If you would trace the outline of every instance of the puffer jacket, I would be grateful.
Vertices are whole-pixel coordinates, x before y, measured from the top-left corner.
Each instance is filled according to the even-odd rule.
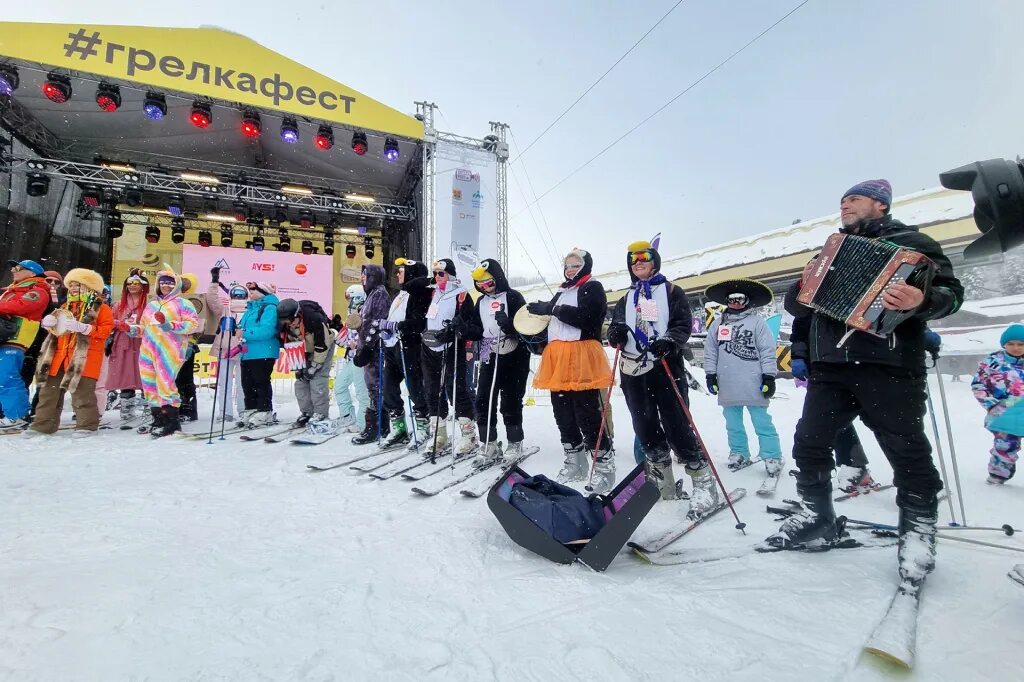
[[[10,338],[2,341],[2,345],[14,346],[24,350],[32,345],[40,329],[40,322],[50,302],[50,293],[43,277],[29,277],[19,282],[9,285],[0,292],[0,315],[12,319],[16,326],[16,333]]]
[[[275,294],[268,294],[259,299],[249,301],[239,324],[242,330],[242,339],[247,349],[241,355],[241,360],[270,359],[277,359],[281,346],[278,330],[277,307],[279,300]]]
[[[972,381],[971,387],[975,398],[987,412],[986,425],[1007,408],[1009,403],[1024,396],[1024,357],[1016,358],[1003,351],[998,351],[991,354],[979,365],[979,369]]]

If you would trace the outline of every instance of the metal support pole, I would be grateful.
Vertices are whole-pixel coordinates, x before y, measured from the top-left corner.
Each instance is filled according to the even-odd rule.
[[[938,381],[940,400],[944,415],[949,447],[951,454],[951,460],[956,488],[956,493],[961,514],[961,522],[966,526],[968,523],[964,509],[964,504],[957,460],[956,458],[955,447],[946,396],[941,374],[938,365],[937,360],[934,364],[935,375]]]

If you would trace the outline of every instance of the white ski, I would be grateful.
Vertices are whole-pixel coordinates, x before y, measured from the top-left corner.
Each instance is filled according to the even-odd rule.
[[[540,448],[535,446],[522,449],[522,454],[512,462],[502,462],[495,464],[503,470],[497,476],[480,482],[475,485],[460,489],[460,494],[468,497],[477,498],[487,494],[490,489],[502,478],[507,470],[513,466],[517,466],[527,458],[538,452]]]
[[[306,433],[292,438],[289,442],[294,445],[303,445],[312,446],[319,445],[341,435],[340,433],[328,434],[312,434]]]
[[[773,475],[769,473],[756,492],[756,495],[768,497],[773,496],[776,490],[782,475],[785,470],[784,464],[781,470]]]
[[[886,613],[876,627],[864,647],[864,651],[875,655],[908,669],[912,669],[914,662],[918,614],[920,601],[920,591],[923,581],[902,580]]]

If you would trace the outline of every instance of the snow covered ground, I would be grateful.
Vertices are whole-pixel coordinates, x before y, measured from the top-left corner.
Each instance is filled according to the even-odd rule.
[[[605,573],[551,563],[512,544],[482,501],[449,494],[427,499],[410,495],[411,483],[372,480],[344,469],[310,474],[304,465],[335,461],[356,449],[340,438],[316,449],[229,440],[211,445],[179,439],[158,440],[114,430],[82,444],[61,433],[42,442],[0,437],[0,678],[14,680],[576,680],[880,680],[894,677],[891,667],[860,655],[860,647],[887,606],[896,582],[895,548],[850,550],[814,555],[781,553],[681,567],[652,567],[623,552]],[[1005,575],[1024,555],[940,540],[938,567],[925,586],[919,631],[917,666],[909,680],[1024,680],[1020,659],[1024,592]],[[989,438],[966,382],[948,384],[968,520],[976,525],[1024,524],[1024,480],[993,488],[984,483]],[[745,486],[751,493],[737,505],[749,533],[742,537],[728,514],[720,514],[678,544],[678,549],[752,544],[778,527],[754,492],[763,474],[755,466],[734,474],[723,469],[727,453],[723,420],[711,397],[694,396],[694,414],[728,487]],[[528,472],[555,475],[561,450],[548,404],[540,400],[526,411],[527,438],[543,450],[523,465]],[[837,504],[850,517],[895,523],[894,495],[889,491]],[[772,410],[788,451],[803,392],[782,381]],[[632,433],[621,397],[614,404],[619,474],[632,468]],[[866,429],[860,427],[877,478],[889,482],[890,471]],[[645,526],[685,515],[685,502],[658,504]],[[1024,549],[1024,540],[991,533],[960,534]],[[792,478],[786,475],[774,500],[796,496]],[[282,403],[282,417],[295,414],[294,402]]]

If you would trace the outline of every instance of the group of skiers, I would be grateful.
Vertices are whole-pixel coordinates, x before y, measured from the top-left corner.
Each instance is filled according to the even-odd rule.
[[[216,416],[253,427],[274,423],[271,375],[282,348],[300,349],[295,392],[301,414],[295,424],[325,434],[352,429],[354,444],[414,448],[429,456],[475,457],[478,463],[515,462],[524,450],[523,405],[533,352],[541,355],[532,386],[548,390],[564,453],[559,482],[587,480],[592,491],[606,494],[615,484],[615,463],[607,401],[616,369],[648,472],[664,499],[678,498],[671,453],[693,482],[688,513],[696,519],[722,505],[706,451],[690,419],[684,354],[693,321],[685,292],[662,275],[660,253],[647,241],[625,247],[631,287],[613,306],[605,337],[619,364],[614,369],[601,342],[609,306],[604,288],[594,277],[592,255],[575,247],[562,260],[564,280],[550,300],[529,303],[509,284],[500,262],[487,258],[471,271],[472,290],[458,278],[454,261],[440,257],[428,265],[405,257],[394,260],[397,292],[392,300],[381,265],[364,265],[360,284],[347,288],[348,317],[333,319],[314,301],[279,300],[272,282],[220,284],[216,267],[207,293],[194,292],[195,278],[160,270],[150,299],[150,281],[134,269],[113,309],[104,299],[102,277],[90,270],[74,269],[61,279],[68,295],[60,301],[41,265],[33,261],[10,262],[15,281],[0,294],[0,396],[6,428],[23,425],[30,407],[21,373],[26,351],[42,338],[35,356],[39,402],[28,435],[53,433],[65,395],[71,393],[79,434],[97,429],[96,389],[118,390],[126,416],[137,408],[139,391],[153,421],[140,429],[158,436],[177,431],[186,409],[194,416],[194,382],[179,377],[191,356],[194,337],[205,330],[214,337],[211,352],[217,362]],[[900,574],[921,579],[933,568],[938,496],[942,486],[924,430],[927,322],[953,314],[963,301],[963,290],[939,244],[891,216],[892,188],[882,179],[852,186],[840,200],[842,232],[898,245],[927,255],[935,269],[928,287],[894,284],[881,295],[884,309],[911,312],[888,339],[851,331],[845,324],[797,301],[797,295],[815,266],[812,260],[786,295],[786,308],[793,316],[794,374],[809,383],[793,446],[797,489],[804,506],[765,541],[771,549],[826,549],[840,542],[845,531],[832,506],[834,451],[865,485],[871,480],[852,422],[858,415],[873,432],[893,468],[900,518]],[[705,383],[724,411],[731,469],[761,460],[769,477],[777,477],[785,466],[780,439],[767,409],[776,389],[775,338],[757,309],[773,299],[769,287],[751,280],[729,280],[706,290],[722,309],[708,327],[704,350]],[[1024,393],[1024,326],[1014,325],[1003,335],[1004,350],[991,356],[974,382],[974,392],[993,420]],[[1013,476],[1020,438],[998,430],[989,470],[993,483]],[[467,346],[479,346],[479,381],[474,402],[466,380]],[[520,317],[548,318],[545,332],[529,335],[516,328]],[[744,410],[750,415],[760,446],[753,458],[743,422]],[[333,362],[338,419],[330,419],[329,372]],[[453,406],[457,431],[448,433],[447,417]],[[498,440],[497,415],[504,424],[504,441]],[[353,408],[353,389],[362,411]]]

